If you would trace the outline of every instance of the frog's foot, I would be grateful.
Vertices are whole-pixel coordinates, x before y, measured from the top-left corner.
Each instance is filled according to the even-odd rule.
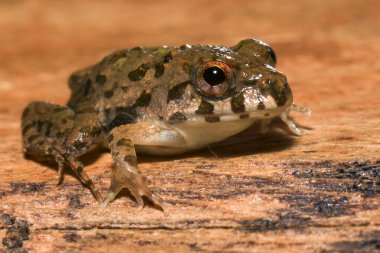
[[[144,207],[143,197],[145,197],[150,201],[156,206],[165,211],[162,199],[157,195],[151,192],[147,186],[146,180],[143,176],[138,173],[136,168],[131,166],[125,166],[119,167],[115,165],[112,171],[111,184],[106,197],[100,205],[100,209],[104,209],[110,201],[112,201],[116,196],[123,188],[127,188],[133,196],[137,202],[140,210]]]
[[[48,153],[53,156],[55,160],[58,164],[58,171],[57,175],[58,179],[58,185],[62,181],[63,177],[63,172],[65,165],[69,167],[77,176],[82,184],[88,188],[94,196],[99,203],[101,203],[103,199],[98,189],[94,185],[92,181],[87,174],[83,169],[83,164],[73,155],[72,155],[60,146],[58,145],[54,147],[49,149]]]
[[[144,205],[143,197],[145,197],[155,205],[165,212],[162,199],[158,196],[150,191],[147,186],[146,179],[138,172],[137,165],[137,159],[133,141],[124,136],[132,135],[131,131],[128,132],[127,126],[120,126],[112,130],[109,136],[109,144],[111,151],[112,157],[114,161],[114,165],[112,169],[111,184],[106,199],[101,203],[100,208],[104,208],[123,188],[127,188],[136,200],[141,210]]]
[[[311,110],[308,109],[308,108],[292,104],[285,112],[280,115],[281,120],[286,124],[291,132],[296,135],[301,135],[303,131],[302,130],[302,129],[297,126],[293,119],[289,116],[290,112],[295,111],[293,112],[298,112],[308,115],[306,116],[311,116]]]

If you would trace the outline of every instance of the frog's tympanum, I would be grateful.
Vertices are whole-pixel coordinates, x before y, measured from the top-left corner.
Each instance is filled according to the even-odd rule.
[[[113,199],[121,189],[128,188],[140,207],[144,206],[143,195],[160,208],[164,207],[160,197],[148,188],[145,177],[138,172],[136,152],[157,155],[174,155],[206,147],[242,131],[257,121],[264,132],[273,119],[280,118],[294,134],[300,134],[300,130],[288,115],[290,111],[310,112],[306,109],[292,104],[292,93],[285,75],[275,69],[276,59],[274,51],[267,44],[255,39],[246,39],[231,47],[196,45],[183,45],[179,47],[134,48],[116,51],[91,67],[73,73],[69,80],[71,96],[66,106],[52,104],[44,102],[33,102],[26,107],[22,116],[22,130],[24,151],[27,156],[37,160],[49,158],[58,163],[58,175],[60,183],[64,168],[70,168],[84,185],[88,187],[103,208]],[[86,174],[78,158],[98,146],[105,146],[110,149],[114,163],[112,170],[110,187],[107,195],[104,199]]]

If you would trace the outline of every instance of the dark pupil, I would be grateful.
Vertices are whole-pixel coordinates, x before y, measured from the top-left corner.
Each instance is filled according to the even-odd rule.
[[[211,86],[215,86],[220,84],[224,82],[226,78],[224,71],[217,67],[210,67],[205,70],[203,74],[203,79]]]

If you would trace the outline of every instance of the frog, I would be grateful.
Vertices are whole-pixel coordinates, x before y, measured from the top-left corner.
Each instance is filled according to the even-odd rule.
[[[50,160],[56,164],[58,184],[62,182],[65,169],[70,169],[84,186],[90,190],[101,208],[105,208],[123,188],[128,188],[141,210],[147,201],[164,211],[164,200],[148,187],[147,178],[139,172],[137,154],[144,154],[164,156],[177,155],[203,148],[239,133],[256,123],[260,125],[260,132],[265,133],[274,119],[280,119],[294,135],[300,135],[302,130],[288,114],[292,111],[301,112],[310,115],[310,109],[293,104],[293,95],[285,75],[276,69],[276,55],[272,47],[258,39],[243,39],[234,46],[194,45],[147,47],[137,47],[119,50],[107,56],[94,65],[74,72],[68,79],[71,95],[66,105],[59,105],[42,101],[35,101],[26,106],[22,114],[22,128],[23,152],[27,158],[39,161]],[[99,147],[105,147],[110,150],[113,162],[110,186],[104,198],[87,174],[80,157]]]

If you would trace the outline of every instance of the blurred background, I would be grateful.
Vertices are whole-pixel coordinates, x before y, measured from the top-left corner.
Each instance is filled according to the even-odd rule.
[[[373,24],[379,24],[378,1],[374,0],[359,1],[351,0],[317,1],[307,0],[301,1],[289,0],[275,1],[235,0],[205,1],[207,0],[181,1],[170,0],[154,1],[145,0],[133,1],[112,0],[108,1],[25,1],[12,1],[2,0],[0,4],[0,58],[0,96],[13,87],[17,87],[18,92],[9,94],[12,98],[25,95],[25,100],[32,99],[29,92],[23,93],[21,88],[37,89],[40,94],[32,98],[49,99],[59,102],[64,102],[69,93],[65,83],[69,74],[79,68],[95,63],[106,55],[117,49],[140,46],[199,44],[233,45],[244,38],[258,38],[270,44],[276,51],[278,58],[278,68],[286,73],[295,91],[295,96],[302,103],[305,89],[316,89],[312,92],[307,92],[309,101],[320,102],[320,96],[331,90],[331,77],[338,78],[340,73],[348,68],[356,70],[345,74],[345,81],[354,79],[361,75],[365,64],[372,68],[375,60],[372,56],[379,51],[378,44],[380,29]],[[55,85],[54,91],[59,89],[63,92],[52,92],[51,85]],[[334,72],[333,76],[326,77],[326,73]]]

